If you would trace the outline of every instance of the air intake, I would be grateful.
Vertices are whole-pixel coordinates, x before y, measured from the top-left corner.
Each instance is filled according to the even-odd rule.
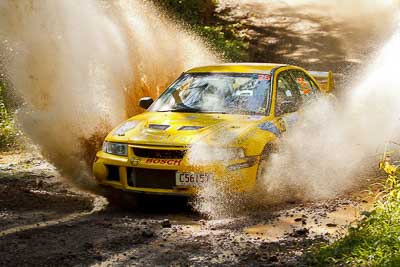
[[[149,128],[151,129],[164,130],[168,129],[170,127],[169,125],[153,124],[149,124]]]
[[[179,130],[198,130],[204,128],[203,126],[183,126],[178,129]]]

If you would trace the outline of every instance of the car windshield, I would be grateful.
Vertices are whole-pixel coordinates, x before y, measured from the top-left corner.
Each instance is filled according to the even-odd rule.
[[[155,102],[148,111],[167,112],[188,112],[211,113],[227,113],[250,114],[265,114],[269,103],[271,89],[270,74],[253,74],[249,73],[245,74],[237,73],[185,73],[164,92]]]

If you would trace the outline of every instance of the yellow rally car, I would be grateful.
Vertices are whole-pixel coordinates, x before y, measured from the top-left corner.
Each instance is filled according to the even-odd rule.
[[[99,184],[126,191],[146,193],[193,196],[200,187],[211,181],[220,181],[234,191],[242,192],[253,189],[260,171],[259,165],[275,147],[277,138],[296,120],[296,111],[305,104],[316,98],[321,92],[330,90],[333,86],[331,73],[323,72],[309,73],[303,69],[295,66],[272,64],[225,64],[194,68],[184,73],[155,101],[148,97],[140,98],[139,105],[148,111],[131,118],[117,127],[106,137],[102,150],[97,153],[93,168],[93,172]],[[315,78],[321,79],[320,84]]]

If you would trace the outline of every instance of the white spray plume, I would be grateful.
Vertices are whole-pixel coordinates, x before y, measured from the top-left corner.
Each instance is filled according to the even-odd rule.
[[[6,69],[11,85],[26,103],[19,119],[25,133],[39,146],[48,159],[73,181],[81,185],[91,180],[90,175],[91,163],[95,152],[104,136],[110,128],[130,116],[140,111],[137,105],[138,98],[147,95],[155,97],[184,70],[192,66],[211,63],[217,60],[200,41],[161,16],[155,7],[137,0],[121,1],[98,1],[94,0],[76,1],[64,0],[22,1],[2,0],[0,4],[0,36],[2,52],[6,54]]]
[[[400,110],[400,81],[397,76],[397,67],[400,57],[398,50],[400,43],[400,28],[384,47],[365,75],[362,83],[349,93],[344,104],[336,107],[332,106],[329,102],[322,100],[308,108],[301,114],[299,122],[294,129],[286,134],[282,141],[282,153],[273,156],[265,175],[267,193],[280,188],[282,184],[297,188],[296,192],[300,193],[302,198],[309,199],[333,197],[351,187],[354,183],[363,182],[358,175],[362,168],[374,161],[379,147],[389,140],[396,140],[400,135],[396,130],[399,126]]]
[[[349,190],[359,183],[365,183],[364,179],[365,169],[377,165],[378,153],[386,141],[398,141],[400,125],[400,80],[398,76],[398,64],[400,60],[400,54],[397,50],[400,46],[400,24],[393,36],[383,47],[364,74],[359,85],[353,88],[345,88],[348,92],[340,103],[328,97],[323,98],[307,107],[298,114],[298,120],[295,125],[284,134],[280,141],[280,151],[271,155],[269,161],[265,163],[265,171],[261,177],[256,191],[244,197],[234,197],[221,186],[210,183],[201,192],[196,207],[201,211],[213,217],[230,216],[237,216],[239,211],[248,212],[252,208],[259,209],[271,204],[287,201],[305,201],[332,198]]]

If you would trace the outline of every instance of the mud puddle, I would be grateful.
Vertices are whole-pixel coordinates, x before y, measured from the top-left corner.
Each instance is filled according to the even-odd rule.
[[[312,205],[303,209],[296,208],[287,210],[278,213],[274,219],[266,224],[258,224],[245,228],[244,232],[249,235],[268,241],[278,241],[289,236],[301,236],[307,235],[313,238],[323,236],[329,240],[333,240],[346,233],[348,226],[361,217],[362,211],[366,211],[371,209],[373,205],[373,197],[366,196],[361,203],[349,200],[337,199],[337,203],[326,203],[327,206],[337,206],[333,211],[329,208],[324,207],[320,208]]]

